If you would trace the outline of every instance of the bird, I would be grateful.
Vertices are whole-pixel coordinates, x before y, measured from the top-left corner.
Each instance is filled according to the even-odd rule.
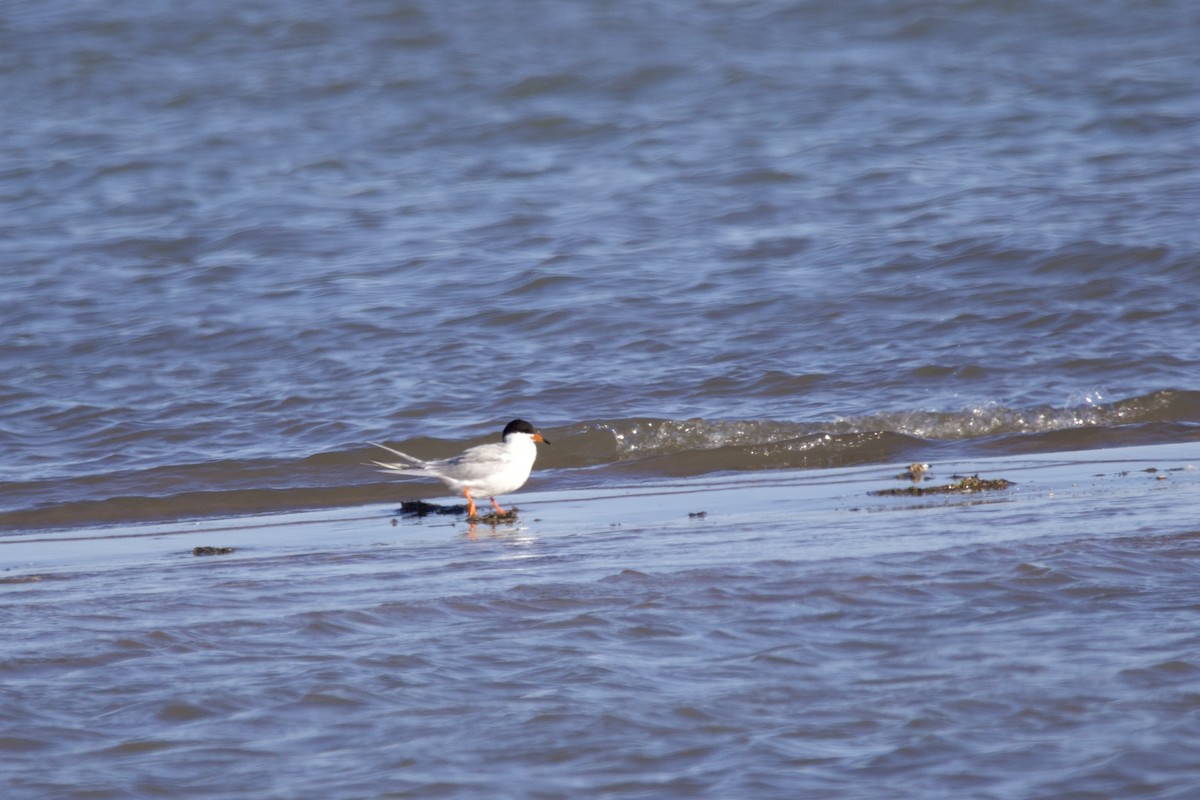
[[[495,496],[511,493],[526,483],[537,455],[537,443],[551,444],[531,423],[516,418],[503,429],[501,442],[474,446],[453,457],[428,461],[416,458],[377,442],[372,444],[400,458],[402,462],[373,461],[369,462],[388,473],[438,478],[448,489],[468,499],[468,517],[477,517],[477,511],[473,495],[487,496],[498,514],[508,513],[495,501]]]
[[[926,463],[915,462],[910,464],[907,470],[897,475],[897,479],[909,479],[915,483],[920,482],[925,474],[930,470],[930,464]]]

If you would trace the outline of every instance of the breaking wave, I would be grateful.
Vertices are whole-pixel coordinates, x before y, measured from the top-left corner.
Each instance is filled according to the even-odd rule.
[[[1071,430],[1095,429],[1099,439],[1105,439],[1103,432],[1111,428],[1158,423],[1200,423],[1200,392],[1162,391],[1106,404],[1088,396],[1081,404],[1064,407],[1042,406],[1026,409],[1012,408],[993,402],[954,411],[921,410],[883,413],[840,418],[827,422],[796,422],[769,420],[637,419],[598,423],[596,427],[612,434],[619,460],[644,458],[689,451],[699,451],[733,447],[766,448],[787,444],[797,451],[811,450],[834,440],[848,442],[893,436],[909,440],[960,441],[1003,438],[1032,442],[1031,436]],[[1101,440],[1094,446],[1106,446]]]

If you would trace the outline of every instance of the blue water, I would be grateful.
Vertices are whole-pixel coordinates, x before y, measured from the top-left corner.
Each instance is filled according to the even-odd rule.
[[[555,443],[541,453],[528,491],[601,490],[637,482],[1200,441],[1200,226],[1200,7],[1184,2],[704,2],[353,2],[71,3],[7,3],[0,12],[0,525],[14,537],[85,526],[206,519],[441,497],[439,484],[398,483],[363,466],[377,440],[432,458],[492,439],[514,416],[533,420]]]

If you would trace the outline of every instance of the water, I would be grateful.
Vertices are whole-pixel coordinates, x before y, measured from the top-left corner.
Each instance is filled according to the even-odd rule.
[[[1200,638],[1196,633],[1197,507],[1200,447],[1190,444],[975,461],[971,464],[1018,481],[1003,495],[871,500],[865,489],[895,483],[885,467],[763,472],[587,493],[535,492],[522,501],[527,524],[474,533],[442,519],[393,526],[378,512],[250,520],[42,534],[39,546],[2,543],[40,561],[1,582],[6,650],[0,668],[4,714],[0,729],[9,797],[249,796],[410,797],[794,797],[1188,797],[1198,788],[1194,764]],[[189,551],[200,544],[236,547],[228,556],[194,557]]]
[[[1188,3],[771,2],[521,3],[263,2],[253,4],[11,3],[0,11],[0,527],[9,543],[53,534],[334,508],[336,515],[445,492],[439,485],[400,484],[363,467],[375,440],[434,457],[491,439],[515,415],[533,420],[555,443],[542,453],[526,492],[572,493],[794,473],[1199,441],[1200,197],[1200,11]],[[4,700],[43,733],[4,741],[80,758],[78,770],[111,774],[127,755],[152,761],[173,702],[149,689],[165,670],[185,680],[307,685],[374,718],[419,712],[429,731],[451,731],[451,719],[510,738],[509,689],[477,689],[478,716],[451,701],[459,684],[418,699],[362,688],[362,675],[460,668],[484,688],[512,679],[501,663],[475,663],[472,652],[381,654],[390,633],[431,644],[442,623],[475,624],[484,643],[527,625],[547,685],[595,674],[582,640],[556,651],[555,610],[542,598],[522,606],[519,579],[496,577],[481,618],[380,613],[397,567],[388,550],[364,569],[325,573],[325,561],[264,562],[271,590],[145,559],[86,578],[18,582],[34,568],[10,555],[5,567],[38,623],[19,635],[24,668],[36,671],[83,643],[106,655],[65,668],[62,687],[106,687],[128,703],[38,713],[38,694]],[[973,574],[1018,618],[1052,627],[1057,589],[1023,592],[1020,566],[1056,552],[1072,582],[1112,581],[1126,599],[1109,614],[1073,606],[1060,613],[1130,649],[1192,573],[1191,527],[1136,505],[1104,538],[1046,506],[1027,509],[1035,531],[1061,530],[1069,543],[965,547],[934,556],[873,552],[852,565],[803,566],[812,549],[741,558],[716,548],[709,562],[676,568],[644,533],[621,533],[620,557],[597,559],[581,537],[534,530],[562,550],[537,570],[598,602],[577,608],[617,626],[600,635],[628,665],[613,673],[632,697],[657,695],[732,653],[715,645],[677,672],[616,632],[637,626],[630,572],[665,582],[680,602],[655,607],[654,624],[691,643],[725,630],[743,655],[783,645],[779,626],[738,634],[781,609],[754,586],[852,596],[857,573],[888,587],[914,574],[935,588]],[[758,739],[737,690],[721,687],[719,712],[688,697],[643,726],[612,719],[586,770],[560,750],[581,726],[604,725],[605,692],[583,698],[579,715],[552,710],[520,763],[566,763],[544,791],[595,788],[606,774],[660,776],[609,794],[686,795],[726,774],[724,792],[790,796],[774,767],[779,741]],[[934,647],[914,670],[960,701],[900,766],[838,751],[838,738],[888,725],[850,710],[820,746],[830,767],[801,788],[848,797],[883,786],[914,796],[1068,794],[1049,782],[1007,783],[1002,755],[956,742],[996,717],[1053,743],[1078,730],[1072,697],[1044,682],[1031,698],[970,707],[955,657]],[[864,641],[903,653],[914,635],[974,637],[995,653],[1036,632],[1016,624],[988,640],[969,608],[981,595],[960,587],[921,594],[901,626],[891,588],[832,618],[787,617],[790,628]],[[333,752],[326,717],[293,696],[195,704],[217,731],[236,717],[242,747],[194,764],[225,773],[284,734],[266,722],[274,707],[321,722],[294,744],[297,757]],[[328,797],[485,793],[420,755],[340,756],[350,778],[321,784]],[[1080,741],[1043,756],[1054,769],[1096,776],[1077,792],[1191,794],[1169,767],[1096,766],[1103,745]],[[220,590],[229,610],[245,605],[246,638],[175,640],[210,623],[161,603],[183,573],[197,597]],[[431,528],[429,576],[404,602],[449,603],[437,588],[450,575],[491,575],[452,528]],[[252,631],[274,613],[303,641],[323,642],[322,613],[348,628],[327,674],[292,650],[256,650]],[[1175,714],[1116,680],[1105,700],[1160,723]],[[84,778],[47,789],[8,769],[10,794],[86,796]],[[1191,645],[1162,634],[1162,675],[1200,666]],[[268,797],[304,793],[302,773],[247,783]],[[1046,664],[1069,664],[1074,640],[1044,632]],[[624,737],[670,749],[604,756],[604,743]],[[978,780],[935,781],[938,753]],[[1006,673],[1001,661],[982,657],[973,674],[986,686]],[[402,768],[417,774],[406,787],[372,785],[372,776]],[[160,794],[161,786],[98,783],[114,796]],[[765,702],[804,715],[805,697],[764,693]],[[193,777],[193,794],[237,795],[229,785]],[[695,742],[684,732],[708,726],[737,746]],[[144,606],[124,595],[125,568],[147,589]],[[131,652],[110,651],[105,632],[129,628]],[[303,593],[343,580],[318,610]],[[836,696],[850,690],[832,672],[813,684]],[[696,609],[723,591],[715,627]],[[97,716],[121,721],[98,733],[77,722]],[[50,576],[79,567],[69,559],[35,568]],[[1013,738],[1009,758],[1033,756]],[[1115,741],[1137,732],[1100,726]]]

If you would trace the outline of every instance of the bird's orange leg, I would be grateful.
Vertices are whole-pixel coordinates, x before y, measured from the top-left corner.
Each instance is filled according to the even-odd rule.
[[[469,488],[465,488],[463,494],[468,501],[468,517],[473,517],[477,516],[477,511],[475,503],[471,496]]]
[[[498,505],[494,498],[489,498],[493,506],[497,513],[501,515],[505,515],[508,513],[502,507]]]

